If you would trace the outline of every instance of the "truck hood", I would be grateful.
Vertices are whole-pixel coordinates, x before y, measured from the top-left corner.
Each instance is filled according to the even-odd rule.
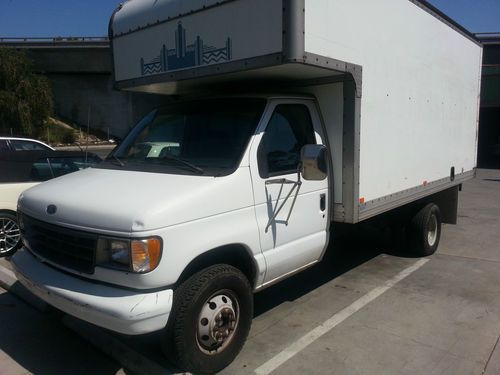
[[[42,183],[24,192],[19,199],[19,209],[24,213],[42,221],[83,230],[96,230],[104,232],[142,232],[179,224],[235,210],[253,205],[250,174],[248,168],[241,167],[231,175],[223,177],[191,176],[114,170],[95,169],[91,168]]]

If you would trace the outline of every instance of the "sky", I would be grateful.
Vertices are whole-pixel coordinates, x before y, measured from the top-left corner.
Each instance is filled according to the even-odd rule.
[[[35,37],[76,36],[106,36],[109,19],[113,11],[120,2],[119,0],[0,0],[0,37]],[[431,3],[467,29],[472,32],[500,32],[500,0],[430,0]]]

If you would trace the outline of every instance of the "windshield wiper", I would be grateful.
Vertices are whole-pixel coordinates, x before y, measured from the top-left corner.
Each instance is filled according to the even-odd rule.
[[[177,162],[184,165],[185,166],[189,167],[192,170],[197,172],[201,174],[204,174],[204,170],[201,168],[187,161],[177,157],[170,155],[165,155],[160,158],[162,160],[169,160]]]

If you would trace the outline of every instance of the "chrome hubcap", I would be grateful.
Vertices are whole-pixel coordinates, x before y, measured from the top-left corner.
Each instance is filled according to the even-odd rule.
[[[222,291],[207,300],[202,309],[198,319],[197,341],[200,349],[205,353],[210,355],[215,354],[223,350],[229,344],[233,337],[237,327],[239,319],[239,308],[236,298],[230,296],[233,294],[229,291]]]
[[[11,219],[7,218],[0,218],[0,254],[8,252],[12,250],[16,247],[19,242],[21,237],[20,235],[20,231],[19,227],[15,221]]]
[[[429,225],[429,230],[427,236],[428,243],[430,247],[434,246],[435,243],[437,239],[438,230],[438,226],[437,219],[435,215],[431,215]]]

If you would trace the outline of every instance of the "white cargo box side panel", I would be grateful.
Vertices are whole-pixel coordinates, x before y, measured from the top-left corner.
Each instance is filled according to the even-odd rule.
[[[161,0],[157,1],[145,0],[133,0],[124,4],[123,8],[117,12],[112,23],[113,31],[113,47],[115,80],[118,82],[173,72],[185,69],[234,61],[282,52],[282,0],[229,1],[211,4],[205,10],[203,1],[190,1],[195,7],[198,3],[198,9],[181,16],[177,12],[184,11],[168,4],[181,4],[183,9],[187,7],[178,1]],[[157,15],[159,21],[151,19],[152,15]]]
[[[473,170],[476,165],[477,132],[479,85],[482,51],[480,46],[410,1],[402,0],[306,0],[305,29],[305,52],[323,55],[363,66],[360,133],[359,197],[368,202],[445,178],[450,178],[450,167],[455,167],[456,175]]]

